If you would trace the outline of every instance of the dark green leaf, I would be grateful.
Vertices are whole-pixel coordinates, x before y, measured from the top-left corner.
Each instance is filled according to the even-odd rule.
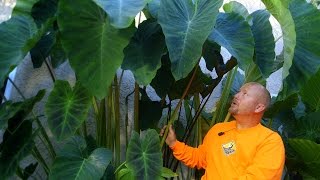
[[[161,65],[161,58],[165,51],[165,43],[164,36],[162,33],[160,25],[153,19],[149,19],[139,24],[138,29],[132,38],[128,46],[124,50],[125,56],[122,65],[122,69],[128,69],[132,71],[136,80],[138,84],[146,86],[150,83],[156,74]]]
[[[28,115],[32,110],[35,104],[41,100],[45,94],[45,90],[40,90],[35,97],[33,97],[22,102],[16,102],[14,103],[10,101],[8,101],[0,105],[0,129],[5,128],[8,121],[14,121],[11,123],[16,125],[14,126],[18,126]],[[15,129],[14,127],[13,131]]]
[[[303,139],[289,139],[289,144],[297,153],[302,159],[305,165],[306,165],[305,170],[307,172],[314,177],[316,177],[316,178],[320,177],[320,170],[319,172],[320,164],[320,145],[312,141]]]
[[[169,52],[171,63],[171,67],[173,75],[176,80],[186,77],[198,62],[202,52],[202,46],[214,26],[219,9],[222,4],[222,0],[218,0],[214,1],[210,0],[196,0],[198,1],[184,0],[161,0],[160,7],[158,14],[158,20],[166,38],[166,44]]]
[[[320,143],[320,123],[319,119],[320,115],[320,112],[312,112],[314,113],[307,114],[305,117],[298,120],[297,121],[297,125],[295,137],[297,137],[312,140]]]
[[[23,173],[23,179],[26,180],[33,174],[36,169],[38,165],[38,162],[34,163],[29,164],[24,170]]]
[[[54,68],[58,68],[61,64],[65,62],[67,58],[66,54],[62,46],[61,41],[61,36],[59,32],[56,35],[56,42],[53,46],[50,53],[51,59],[51,63],[53,67]]]
[[[4,77],[7,75],[12,66],[18,65],[23,59],[27,53],[34,45],[34,43],[30,43],[30,40],[36,35],[37,29],[36,25],[30,17],[22,16],[15,16],[7,21],[0,24],[0,40],[1,38],[0,45],[0,84],[3,84]]]
[[[63,140],[73,135],[76,130],[83,122],[86,118],[89,110],[90,104],[90,97],[86,89],[84,88],[78,83],[74,86],[73,91],[67,81],[56,80],[53,91],[50,94],[47,102],[45,106],[45,113],[48,119],[48,125],[52,132],[58,140]]]
[[[270,14],[265,10],[259,10],[254,12],[249,16],[252,17],[252,23],[251,30],[253,34],[255,45],[255,58],[256,56],[255,62],[258,66],[264,78],[267,78],[272,72],[273,68],[273,64],[275,57],[275,53],[274,49],[275,47],[274,38],[272,32],[272,28],[269,20]]]
[[[111,25],[117,28],[124,28],[129,27],[132,23],[136,15],[144,8],[147,3],[151,1],[152,0],[125,0],[127,1],[119,0],[93,0],[102,8],[103,8],[108,15],[109,16]]]
[[[2,150],[0,156],[0,179],[6,179],[13,175],[16,170],[18,166],[20,161],[30,153],[34,145],[34,140],[33,140],[35,135],[32,134],[32,122],[28,120],[24,120],[17,129],[16,128],[14,132],[13,135],[11,130],[9,133],[8,128],[6,131],[4,135],[3,140],[1,147]]]
[[[254,46],[254,41],[252,33],[249,24],[245,21],[243,17],[237,14],[233,13],[219,13],[216,24],[214,29],[211,33],[209,37],[209,41],[218,43],[221,46],[225,47],[231,54],[233,56],[237,59],[239,66],[242,70],[246,71],[253,58]]]
[[[225,66],[224,63],[222,55],[220,53],[221,48],[217,43],[206,41],[203,46],[203,58],[204,58],[206,62],[206,66],[208,70],[212,71],[215,67],[219,68],[219,66]]]
[[[283,92],[281,92],[282,98],[287,96],[300,90],[313,75],[319,70],[320,64],[320,54],[318,41],[316,39],[320,38],[320,14],[319,10],[312,5],[303,0],[293,0],[290,4],[289,8],[293,18],[295,27],[296,37],[296,44],[294,52],[294,58],[289,72],[290,72],[289,76],[285,80],[284,85]]]
[[[302,98],[302,100],[310,106],[312,110],[319,111],[320,109],[320,73],[320,69],[314,76],[310,78],[308,82],[304,85],[300,91],[300,94]]]
[[[162,155],[160,149],[160,142],[158,133],[154,130],[149,129],[146,133],[144,138],[139,139],[139,134],[134,131],[132,135],[127,149],[126,157],[127,163],[128,168],[132,170],[136,179],[143,180],[155,179],[156,180],[160,178],[162,163]]]
[[[105,148],[99,148],[95,150],[90,154],[86,151],[86,145],[85,140],[79,137],[72,137],[64,146],[61,150],[57,155],[56,159],[54,161],[50,172],[49,179],[54,179],[77,180],[100,179],[103,175],[106,169],[112,158],[112,152]]]
[[[162,65],[160,69],[158,69],[157,73],[153,80],[152,79],[151,85],[155,90],[158,96],[161,98],[165,97],[169,91],[171,86],[172,86],[175,81],[173,76],[171,72],[171,65],[170,61],[169,56],[167,53],[166,55],[162,56],[161,63],[162,61]]]
[[[103,178],[102,176],[101,180],[116,180],[115,177],[115,173],[114,175],[115,170],[112,164],[110,163],[104,173]]]
[[[47,20],[55,15],[57,11],[58,0],[39,0],[37,3],[36,2],[32,8],[31,14],[35,21],[38,27],[39,27],[47,21]]]
[[[157,128],[158,124],[159,121],[162,115],[162,107],[160,102],[148,100],[140,100],[139,103],[139,118],[140,126],[141,130],[145,130],[149,128],[153,128],[153,129]]]
[[[30,51],[31,57],[33,63],[33,67],[36,68],[40,68],[45,60],[48,56],[51,49],[55,43],[55,33],[51,31],[48,32],[48,33],[44,35]]]
[[[135,29],[131,27],[132,28],[121,30],[113,28],[110,24],[106,14],[100,7],[90,0],[83,0],[79,1],[69,0],[60,0],[58,10],[60,13],[58,15],[58,23],[62,38],[62,44],[69,58],[71,66],[75,71],[77,77],[81,84],[85,87],[94,95],[101,99],[106,96],[108,87],[109,87],[114,79],[115,72],[120,66],[123,60],[123,49],[128,43]]]
[[[280,112],[283,111],[290,110],[295,107],[298,103],[299,99],[297,94],[294,94],[288,97],[288,98],[284,100],[280,100],[271,105],[271,107],[265,112],[264,117],[266,117],[270,118],[276,115]]]

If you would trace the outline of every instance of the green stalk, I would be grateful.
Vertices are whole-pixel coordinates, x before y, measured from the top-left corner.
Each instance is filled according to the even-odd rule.
[[[42,166],[47,176],[49,173],[49,168],[44,159],[39,151],[35,145],[34,148],[32,150],[32,154],[38,161]]]
[[[23,174],[23,172],[20,166],[18,166],[18,168],[16,170],[16,174],[19,178],[24,179]]]
[[[96,123],[96,138],[98,146],[100,146],[101,142],[100,144],[100,138],[99,140],[100,135],[100,131],[99,126],[100,122],[99,118],[100,118],[99,114],[99,110],[98,107],[97,102],[94,96],[92,98],[92,104],[94,112],[94,115]]]
[[[84,137],[87,137],[88,136],[86,124],[86,119],[82,124],[83,133]]]
[[[201,116],[199,116],[197,122],[196,121],[197,125],[196,130],[197,138],[198,138],[196,142],[197,142],[197,146],[201,144],[202,144],[201,124]],[[200,97],[198,93],[196,95],[195,93],[194,100],[196,109],[194,110],[198,111],[200,108]]]
[[[55,158],[56,154],[52,144],[46,132],[39,119],[35,114],[33,110],[31,111],[33,116],[36,121],[37,125],[40,127],[40,131],[42,135],[45,139],[46,141],[45,145],[48,149],[50,153],[51,154],[53,159]],[[26,100],[25,96],[24,96],[20,90],[16,85],[11,79],[11,78],[8,77],[8,79],[12,84],[15,88],[19,94],[23,99],[24,100]]]
[[[221,97],[217,105],[216,111],[214,112],[213,116],[210,126],[211,128],[215,123],[220,122],[225,118],[224,116],[226,115],[225,112],[227,108],[228,102],[228,97],[229,97],[232,84],[237,71],[237,68],[235,68],[229,72],[227,78],[226,83],[223,89]]]
[[[135,84],[134,95],[134,130],[138,133],[140,134],[139,119],[138,120],[139,114],[138,114],[139,112],[139,86],[136,82]]]
[[[115,86],[114,99],[114,107],[115,115],[114,113],[115,121],[115,149],[116,155],[115,162],[115,166],[118,166],[120,163],[120,153],[121,155],[120,146],[120,87],[118,84],[117,80],[117,76],[115,76],[114,81]]]
[[[175,109],[174,110],[173,114],[170,117],[170,119],[166,128],[163,136],[161,140],[160,146],[161,150],[164,144],[165,140],[167,137],[169,130],[169,126],[173,124],[173,123],[176,118],[178,111],[178,110],[182,104],[183,100],[187,94],[188,91],[194,78],[196,73],[198,69],[198,65],[197,65],[187,86]]]

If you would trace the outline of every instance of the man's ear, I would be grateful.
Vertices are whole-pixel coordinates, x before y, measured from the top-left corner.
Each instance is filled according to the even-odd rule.
[[[260,103],[256,106],[255,111],[255,113],[259,113],[263,112],[266,108],[266,106],[264,104]]]

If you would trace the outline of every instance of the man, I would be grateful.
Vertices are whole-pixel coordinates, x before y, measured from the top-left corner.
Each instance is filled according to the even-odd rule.
[[[218,123],[210,129],[204,139],[203,144],[196,148],[188,146],[183,143],[176,140],[176,136],[171,125],[169,131],[166,142],[173,151],[173,155],[189,167],[205,168],[205,173],[201,180],[232,180],[236,179],[241,180],[277,180],[281,179],[284,164],[285,154],[283,143],[281,138],[278,134],[263,126],[260,123],[263,114],[270,103],[270,95],[264,86],[253,82],[242,86],[240,90],[235,96],[229,109],[235,120],[227,123]],[[163,135],[164,127],[160,134]]]

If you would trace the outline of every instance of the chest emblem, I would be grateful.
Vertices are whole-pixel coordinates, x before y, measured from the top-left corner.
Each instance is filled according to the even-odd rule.
[[[225,155],[228,156],[234,153],[235,153],[236,149],[236,143],[233,141],[231,141],[225,144],[222,144],[222,148]]]

